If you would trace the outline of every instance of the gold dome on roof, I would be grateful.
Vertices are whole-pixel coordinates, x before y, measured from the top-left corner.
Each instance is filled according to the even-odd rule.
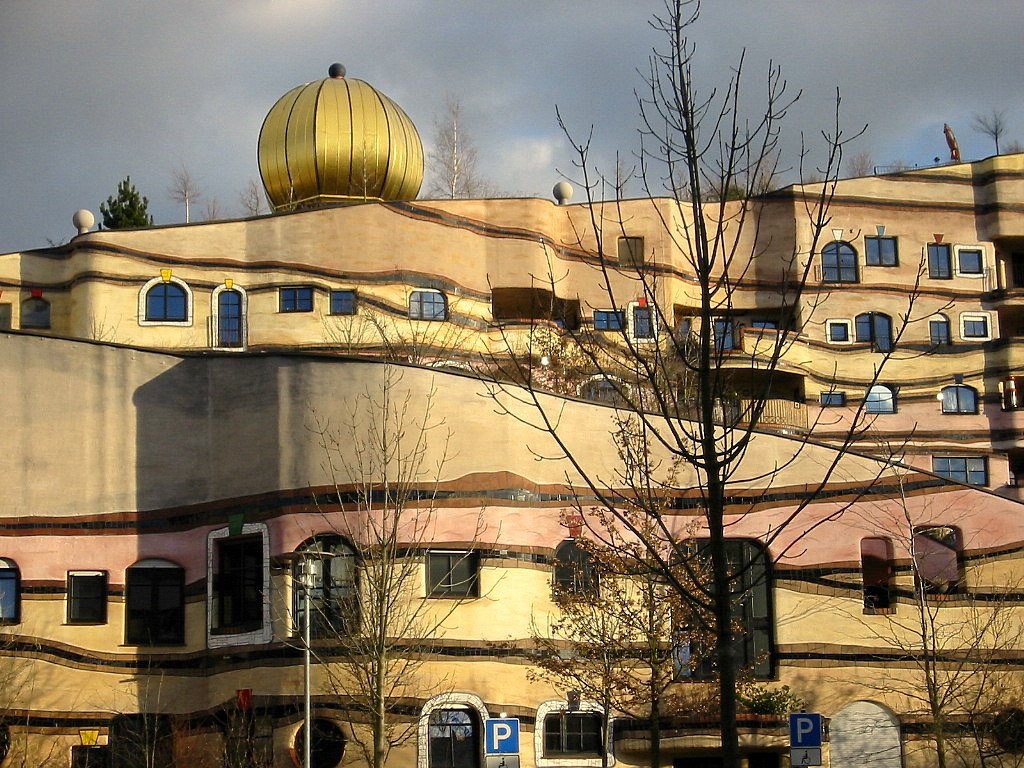
[[[276,210],[330,203],[369,200],[410,200],[418,194],[423,179],[423,151],[421,139],[412,121],[395,102],[362,80],[344,78],[345,68],[335,63],[330,69],[330,77],[296,87],[281,97],[266,116],[260,133],[258,149],[259,169],[269,200]]]

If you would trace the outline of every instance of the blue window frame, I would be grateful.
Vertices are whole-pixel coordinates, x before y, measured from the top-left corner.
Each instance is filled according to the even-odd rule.
[[[330,292],[330,313],[333,315],[352,315],[356,313],[356,294],[354,290],[335,290]]]
[[[824,407],[841,407],[846,405],[846,393],[841,391],[820,392],[820,404]]]
[[[595,330],[615,331],[621,331],[625,325],[625,315],[623,311],[619,310],[594,310],[594,326]]]
[[[145,317],[146,321],[163,322],[185,322],[188,318],[188,298],[185,289],[181,286],[172,282],[161,282],[150,288],[146,295],[146,310]]]
[[[849,243],[841,242],[833,242],[825,246],[822,250],[822,281],[836,283],[854,283],[859,282],[856,251]]]
[[[279,306],[280,312],[286,313],[295,312],[309,312],[313,311],[313,288],[310,286],[296,286],[292,287],[281,288],[279,292]]]
[[[433,321],[443,321],[447,319],[448,309],[445,295],[439,291],[427,290],[417,290],[410,293],[408,310],[410,319]]]

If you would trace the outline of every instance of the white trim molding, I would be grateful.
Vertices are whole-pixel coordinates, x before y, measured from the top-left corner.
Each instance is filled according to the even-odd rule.
[[[432,712],[439,709],[461,709],[472,710],[479,720],[480,734],[479,732],[481,754],[480,758],[482,766],[485,734],[483,730],[489,715],[484,701],[474,694],[466,692],[450,692],[436,695],[427,700],[422,707],[417,732],[417,768],[430,768],[429,761],[429,719]]]
[[[216,542],[231,537],[230,529],[226,526],[209,532],[207,539],[207,583],[206,587],[207,595],[207,648],[216,648],[236,645],[270,643],[272,639],[272,631],[270,597],[271,588],[269,528],[265,523],[244,523],[238,536],[261,535],[263,554],[262,572],[264,586],[262,603],[262,620],[260,628],[249,632],[228,634],[213,632],[214,614],[214,572]]]
[[[568,703],[564,700],[548,700],[540,704],[537,709],[534,732],[535,768],[602,768],[602,757],[582,758],[578,756],[554,757],[544,757],[544,721],[547,716],[568,711]],[[580,702],[579,708],[573,711],[595,713],[602,716],[603,735],[611,732],[611,721],[605,722],[606,716],[602,707],[595,701],[585,700]],[[609,767],[616,764],[611,743],[605,743],[604,747]]]
[[[194,297],[190,287],[186,282],[178,278],[171,276],[164,280],[162,275],[148,280],[140,290],[138,297],[138,321],[140,326],[168,326],[187,327],[192,326],[194,314]],[[150,320],[146,319],[146,299],[150,289],[161,283],[172,283],[182,288],[186,296],[186,319],[182,321]]]

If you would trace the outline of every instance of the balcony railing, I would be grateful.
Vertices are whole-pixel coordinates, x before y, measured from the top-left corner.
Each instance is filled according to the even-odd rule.
[[[756,428],[777,431],[797,431],[804,432],[808,429],[807,410],[803,403],[780,399],[769,399],[764,401],[762,410]],[[750,416],[757,400],[740,398],[718,400],[715,405],[715,422],[720,425],[745,427],[750,425]],[[698,416],[696,406],[688,406],[680,409],[682,418],[694,419]]]

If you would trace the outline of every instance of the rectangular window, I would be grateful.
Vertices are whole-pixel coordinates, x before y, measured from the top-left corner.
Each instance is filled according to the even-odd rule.
[[[12,330],[12,305],[9,303],[0,303],[0,330]]]
[[[990,338],[988,314],[961,314],[962,334],[963,339],[986,339]]]
[[[846,393],[841,391],[820,392],[820,404],[824,407],[841,407],[846,405],[847,403]]]
[[[984,271],[984,262],[982,250],[977,248],[959,248],[957,251],[957,266],[958,274],[968,276],[981,276]]]
[[[5,561],[0,558],[0,624],[10,624],[17,623],[19,619],[19,606],[20,602],[19,587],[19,573],[16,567],[4,567]]]
[[[625,325],[625,318],[624,313],[620,310],[594,310],[594,330],[619,331],[623,329]]]
[[[429,552],[427,556],[427,594],[432,597],[478,597],[479,557],[475,551],[458,551],[456,552]]]
[[[544,722],[544,757],[568,756],[566,755],[600,757],[602,750],[603,717],[599,714],[590,712],[565,712],[546,716]]]
[[[352,315],[356,313],[356,293],[352,290],[335,290],[330,292],[330,313],[333,315]]]
[[[778,322],[774,320],[754,319],[750,323],[750,327],[755,330],[759,331],[772,330],[778,330],[779,326]]]
[[[928,526],[915,529],[912,541],[913,548],[912,555],[916,583],[918,588],[929,594],[944,594],[956,591],[961,580],[960,565],[961,543],[958,529],[948,526]]]
[[[714,342],[717,350],[722,351],[735,349],[735,340],[734,325],[732,319],[717,319],[713,321]]]
[[[126,626],[126,643],[144,645],[179,644],[184,642],[184,570],[177,567],[152,567],[136,566],[126,570],[125,618]]]
[[[297,312],[311,312],[313,309],[313,288],[309,286],[298,286],[294,287],[281,288],[279,292],[279,306],[280,312],[286,313]]]
[[[649,340],[655,338],[655,327],[652,309],[647,306],[634,305],[632,308],[632,327],[631,332],[632,338],[639,340]]]
[[[952,276],[952,265],[951,248],[949,244],[935,243],[929,243],[927,247],[928,261],[928,277],[935,279],[950,279]]]
[[[934,319],[929,322],[929,336],[931,344],[937,346],[945,346],[951,344],[950,322],[945,319]]]
[[[865,264],[869,266],[898,266],[897,241],[896,237],[870,236],[865,236]]]
[[[448,313],[447,303],[445,295],[439,291],[429,290],[415,290],[409,294],[409,318],[418,320],[435,321],[443,321],[447,319]]]
[[[982,486],[988,485],[987,459],[983,457],[932,457],[932,471],[941,476],[966,484]]]
[[[71,768],[110,768],[110,751],[109,746],[101,745],[89,746],[91,745],[73,745],[71,755]]]
[[[832,343],[848,343],[852,341],[851,324],[849,320],[830,320],[827,324],[827,329],[828,341]]]
[[[216,549],[217,567],[214,588],[214,598],[217,605],[216,613],[217,623],[216,630],[220,633],[239,633],[260,629],[263,621],[263,597],[265,592],[263,558],[263,538],[259,535],[218,540]]]
[[[886,610],[891,607],[892,599],[891,589],[894,572],[891,542],[884,538],[866,538],[861,540],[861,564],[863,588],[863,602],[865,612],[869,613],[879,610]]]
[[[69,572],[67,576],[67,623],[72,624],[93,624],[106,622],[107,606],[107,573],[100,571],[82,571],[78,572]]]
[[[644,262],[644,237],[631,237],[627,236],[618,238],[618,260],[620,264],[630,266],[641,266]]]

